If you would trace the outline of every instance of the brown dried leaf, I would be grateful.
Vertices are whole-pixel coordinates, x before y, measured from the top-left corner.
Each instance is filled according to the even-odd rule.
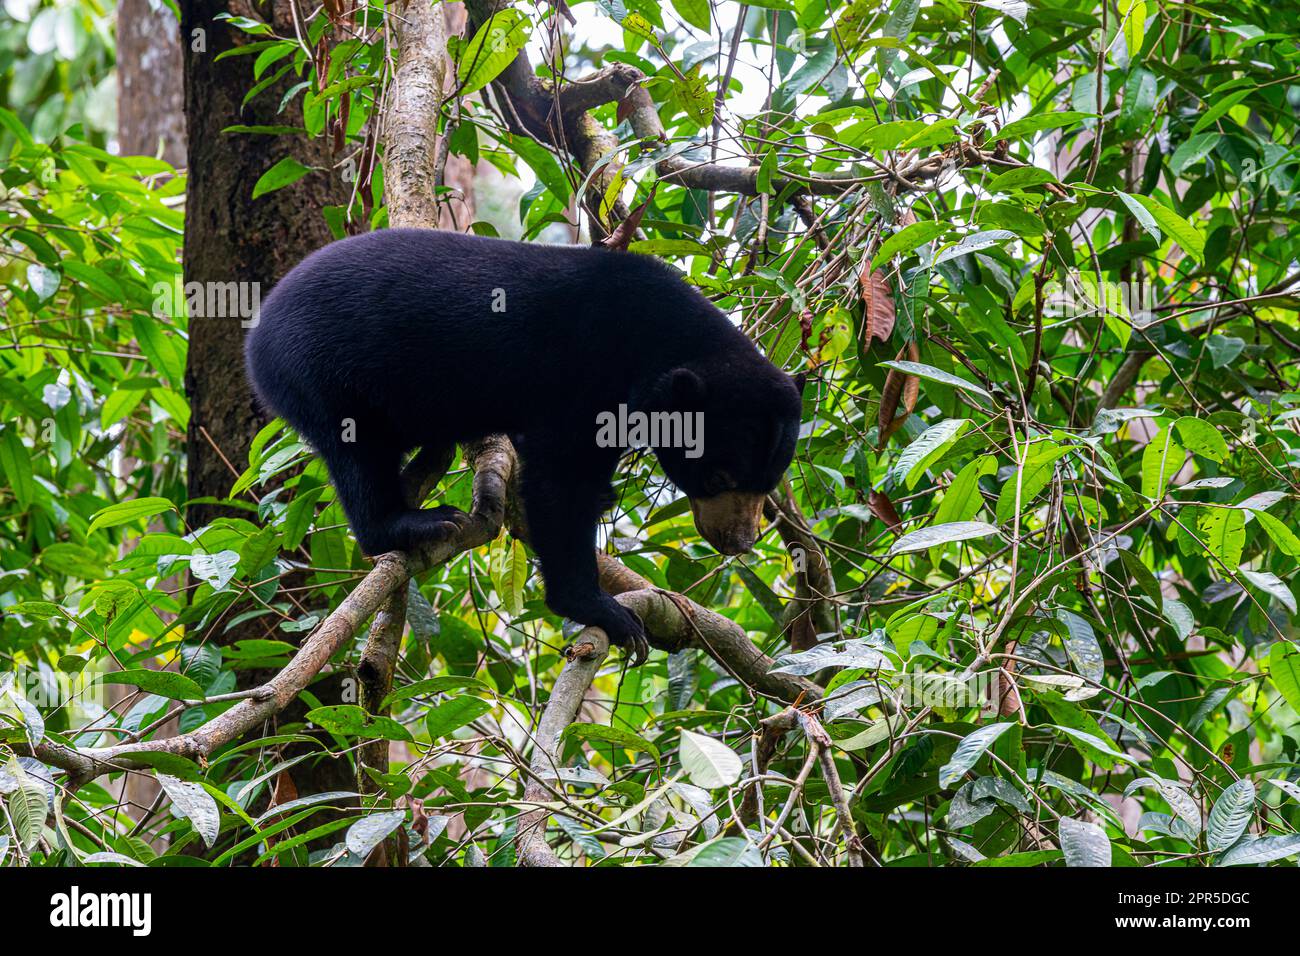
[[[299,794],[294,782],[287,770],[283,770],[277,776],[268,809],[287,803],[299,798]]]
[[[906,379],[903,390],[903,404],[906,412],[909,416],[915,409],[919,395],[919,377],[908,375]],[[919,361],[919,347],[914,340],[906,345],[907,360],[914,362]]]
[[[883,448],[888,440],[902,395],[904,375],[894,369],[890,369],[887,373],[882,391],[878,415],[878,430],[879,434],[878,447]]]
[[[629,214],[624,220],[615,227],[611,234],[601,241],[601,245],[613,251],[627,251],[632,240],[646,211],[654,198],[658,183],[656,182],[651,188],[647,198],[633,210]]]
[[[869,496],[869,507],[872,513],[877,517],[892,531],[898,531],[901,527],[902,522],[890,498],[884,493],[874,489]]]
[[[919,378],[890,368],[882,391],[878,419],[878,447],[883,448],[890,438],[902,425],[914,410],[919,396]],[[919,348],[916,342],[909,342],[897,355],[895,361],[903,360],[916,361],[919,357]],[[898,415],[900,401],[904,409],[904,414]]]
[[[326,36],[322,35],[318,43],[313,57],[315,70],[316,88],[317,93],[324,89],[327,82],[331,60],[331,48]]]
[[[861,287],[865,309],[862,339],[864,349],[870,346],[874,338],[884,342],[888,340],[895,326],[896,312],[889,283],[884,273],[878,270],[870,272],[864,270],[861,276]]]

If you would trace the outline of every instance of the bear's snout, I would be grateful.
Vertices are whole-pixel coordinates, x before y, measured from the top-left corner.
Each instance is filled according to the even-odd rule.
[[[691,507],[696,527],[705,539],[722,554],[737,555],[748,552],[753,546],[759,535],[765,495],[740,492],[728,492],[708,498],[691,498]]]

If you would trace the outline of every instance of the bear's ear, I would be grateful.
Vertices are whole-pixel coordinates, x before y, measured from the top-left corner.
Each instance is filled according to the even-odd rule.
[[[793,376],[792,379],[800,395],[802,395],[807,379],[807,373],[801,371]]]
[[[670,393],[675,406],[690,406],[699,403],[705,396],[705,383],[696,373],[687,368],[679,367],[672,371],[670,377]]]

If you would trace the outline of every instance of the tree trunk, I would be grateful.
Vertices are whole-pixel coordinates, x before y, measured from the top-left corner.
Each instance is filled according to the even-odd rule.
[[[292,73],[240,108],[244,97],[253,84],[251,56],[216,58],[223,51],[256,39],[214,18],[224,12],[264,19],[270,9],[279,35],[293,35],[290,3],[283,0],[255,8],[238,0],[191,0],[182,3],[181,37],[188,144],[188,182],[184,244],[184,281],[188,283],[251,283],[263,301],[275,283],[302,258],[333,239],[321,212],[326,205],[346,205],[350,186],[335,169],[327,138],[222,134],[222,128],[233,125],[284,125],[301,105],[298,98],[281,115],[276,112],[286,89],[297,79]],[[238,318],[190,317],[185,389],[192,409],[187,439],[189,497],[226,498],[238,474],[246,467],[251,441],[270,418],[258,405],[247,382],[243,358],[244,323]],[[291,772],[295,787],[301,794],[350,789],[351,775],[343,760],[315,760],[300,763]],[[293,184],[252,199],[253,186],[268,169],[287,155],[316,170]],[[188,507],[187,519],[192,528],[232,511],[202,503]],[[253,622],[210,638],[222,644],[263,635],[264,623]],[[342,699],[342,673],[312,688],[323,698]],[[301,720],[302,708],[298,702],[282,719]],[[247,672],[240,681],[257,683],[263,675]]]
[[[332,239],[322,215],[323,206],[346,204],[348,191],[342,176],[329,170],[333,163],[326,138],[224,134],[220,130],[231,125],[283,125],[288,117],[275,112],[293,76],[272,85],[241,109],[242,99],[252,84],[251,57],[216,58],[220,53],[252,38],[214,18],[222,12],[255,17],[258,12],[237,0],[192,0],[182,4],[181,34],[189,173],[184,246],[185,283],[252,283],[263,299],[277,280],[306,255]],[[246,466],[250,441],[269,418],[256,404],[246,381],[242,352],[244,328],[238,318],[190,318],[186,391],[192,406],[188,437],[188,489],[191,497],[225,497],[238,473]],[[291,154],[300,163],[318,169],[291,185],[252,200],[253,185],[275,163]],[[294,33],[289,2],[277,0],[272,7],[276,29],[282,35]],[[209,504],[189,508],[190,525],[199,526],[224,512]]]
[[[117,18],[118,143],[121,155],[158,155],[173,166],[183,165],[186,154],[185,118],[183,109],[181,45],[174,14],[160,2],[155,9],[150,0],[118,0]]]

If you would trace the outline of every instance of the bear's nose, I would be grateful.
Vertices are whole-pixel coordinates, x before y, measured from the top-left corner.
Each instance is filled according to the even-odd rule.
[[[692,499],[691,503],[697,528],[705,539],[722,554],[737,555],[748,552],[757,540],[762,513],[762,507],[765,496],[751,493],[728,492],[718,496],[702,499]]]
[[[710,534],[704,533],[705,537],[714,548],[724,555],[738,555],[750,552],[756,540],[756,534],[751,531],[741,531],[731,530],[727,532]]]

